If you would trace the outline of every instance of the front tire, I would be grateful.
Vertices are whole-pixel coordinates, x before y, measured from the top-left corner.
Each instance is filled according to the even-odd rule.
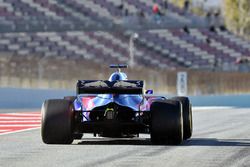
[[[182,143],[183,139],[183,126],[182,109],[181,104],[179,101],[167,100],[165,101],[156,101],[152,103],[150,108],[151,112],[151,142],[154,144],[170,144],[177,145]]]
[[[58,99],[54,99],[52,100],[47,100],[43,103],[42,108],[42,115],[41,130],[41,134],[43,142],[47,144],[70,144],[73,142],[73,138],[72,131],[73,130],[72,123],[73,114],[72,103],[68,100]]]

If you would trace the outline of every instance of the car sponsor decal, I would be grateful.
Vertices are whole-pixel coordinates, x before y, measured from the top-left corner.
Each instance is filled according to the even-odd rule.
[[[86,111],[91,110],[94,106],[94,105],[93,101],[94,97],[82,97],[82,104],[84,108]]]

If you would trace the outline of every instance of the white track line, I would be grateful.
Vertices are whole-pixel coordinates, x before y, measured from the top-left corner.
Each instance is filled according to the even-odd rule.
[[[20,116],[41,116],[41,113],[36,113],[38,114],[32,113],[33,114],[23,113],[8,113],[3,115],[7,115]]]
[[[7,123],[38,123],[42,121],[40,120],[29,120],[28,122],[25,120],[17,120],[19,121],[11,120],[6,120],[4,121],[0,121],[0,124]]]
[[[42,118],[38,117],[4,117],[0,116],[0,120],[4,119],[5,121],[5,119],[10,120],[39,120]]]
[[[192,109],[201,110],[214,110],[229,109],[233,109],[236,107],[224,106],[198,106],[196,107],[192,107]]]
[[[40,128],[40,124],[17,124],[5,125],[7,124],[3,125],[0,124],[0,127],[30,127],[39,126]]]
[[[13,131],[4,133],[0,133],[0,137],[2,135],[12,134],[15,133],[28,131],[38,129],[40,129],[40,127],[34,127],[36,128],[32,128],[21,130]]]

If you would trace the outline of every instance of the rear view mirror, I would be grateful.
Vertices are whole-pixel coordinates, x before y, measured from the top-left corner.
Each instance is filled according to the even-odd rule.
[[[149,94],[153,94],[153,90],[146,90],[146,92],[144,93]]]

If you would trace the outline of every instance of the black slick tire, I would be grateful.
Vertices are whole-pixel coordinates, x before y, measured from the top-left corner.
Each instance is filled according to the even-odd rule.
[[[64,99],[66,100],[70,100],[68,101],[73,102],[76,98],[76,96],[65,96]]]
[[[65,95],[64,100],[67,100],[71,102],[72,104],[74,101],[77,97],[75,96],[66,96]],[[73,138],[78,140],[82,139],[83,135],[84,134],[78,133],[74,134],[73,133]]]
[[[80,140],[81,138],[82,140],[83,134],[75,134],[73,135],[74,139]]]
[[[73,142],[73,138],[72,131],[73,130],[72,123],[73,114],[72,103],[68,100],[58,99],[54,99],[52,100],[47,100],[43,103],[42,108],[42,115],[41,130],[41,134],[43,142],[47,144],[70,144]]]
[[[183,124],[184,134],[183,136],[184,140],[191,138],[193,130],[192,112],[192,107],[188,97],[183,97],[179,96],[181,97],[175,97],[171,99],[176,100],[177,100],[181,102],[182,103],[183,117]]]
[[[177,145],[182,143],[183,139],[183,127],[182,108],[181,104],[179,101],[169,100],[166,100],[162,101],[156,101],[152,103],[150,108],[151,116],[151,126],[150,130],[151,140],[152,144],[160,144]]]

